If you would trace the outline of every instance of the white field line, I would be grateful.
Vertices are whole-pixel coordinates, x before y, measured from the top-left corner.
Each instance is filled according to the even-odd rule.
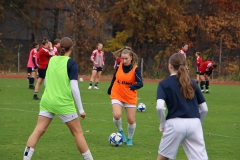
[[[236,139],[240,139],[240,137],[234,137],[225,135],[221,135],[212,133],[205,133],[205,135],[212,136],[222,137],[227,138]],[[17,111],[26,112],[32,112],[37,113],[40,111],[32,111],[20,109],[15,109],[17,108],[13,109],[15,108],[4,108],[0,107],[0,109],[5,110]],[[102,121],[106,121],[108,120],[101,119],[87,118],[91,120]],[[154,127],[156,126],[151,126]],[[149,128],[149,125],[148,126]]]

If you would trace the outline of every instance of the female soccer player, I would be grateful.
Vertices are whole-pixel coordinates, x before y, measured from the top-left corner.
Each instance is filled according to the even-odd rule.
[[[114,69],[116,69],[119,65],[121,61],[121,57],[116,57],[114,65]]]
[[[98,87],[99,79],[102,73],[104,64],[105,58],[104,52],[102,51],[103,45],[100,43],[97,44],[97,49],[92,52],[92,54],[90,58],[93,63],[93,67],[92,74],[90,79],[90,83],[88,89],[91,89],[92,88],[92,84],[95,80],[95,84],[94,89],[99,89]]]
[[[195,53],[196,59],[196,78],[197,84],[199,81],[199,71],[201,63],[202,63],[201,52],[197,52]]]
[[[38,120],[36,127],[33,132],[30,136],[27,142],[23,160],[30,160],[33,154],[35,146],[40,138],[44,133],[47,129],[56,113],[60,117],[63,122],[67,125],[75,139],[78,148],[82,155],[85,160],[93,160],[91,153],[85,140],[75,107],[74,99],[81,117],[85,120],[86,114],[83,108],[82,104],[79,90],[78,85],[78,70],[77,63],[71,59],[69,57],[73,49],[73,43],[71,39],[67,37],[61,38],[61,51],[60,56],[55,56],[50,60],[46,74],[47,77],[46,82],[46,87],[43,94],[40,104],[40,110]]]
[[[214,69],[218,66],[211,60],[209,60],[204,62],[200,65],[199,69],[200,81],[201,79],[200,85],[201,91],[202,93],[206,92],[204,93],[209,93],[209,82],[210,76],[212,73],[213,69]],[[205,87],[206,90],[204,92],[204,85]]]
[[[135,117],[136,112],[137,94],[137,90],[143,87],[143,83],[142,79],[141,72],[137,65],[138,61],[138,57],[137,56],[132,50],[130,47],[125,47],[120,50],[119,51],[119,56],[121,57],[122,61],[117,69],[114,75],[110,86],[108,90],[108,94],[110,94],[111,101],[112,105],[113,115],[113,121],[115,124],[117,128],[122,135],[123,136],[123,140],[125,143],[126,141],[128,146],[132,146],[132,140],[135,130],[136,126]],[[121,118],[122,114],[122,107],[125,107],[128,124],[128,138],[127,140],[122,127],[122,122]]]
[[[33,97],[34,100],[40,100],[40,98],[38,98],[38,91],[40,87],[40,86],[44,80],[45,79],[46,71],[47,66],[50,59],[50,58],[56,54],[56,50],[55,52],[52,46],[52,43],[48,41],[48,40],[45,36],[42,42],[42,46],[43,45],[40,49],[38,54],[39,62],[38,70],[39,78],[38,78]]]
[[[195,160],[207,160],[208,158],[205,146],[201,122],[203,122],[208,110],[205,100],[201,92],[196,83],[193,79],[190,79],[188,74],[185,68],[186,59],[183,54],[174,53],[170,58],[168,67],[171,75],[159,83],[157,93],[157,111],[160,122],[159,130],[163,133],[159,147],[158,152],[158,156],[157,160],[161,160],[176,159],[176,157],[179,145],[182,144],[188,159]],[[165,102],[168,109],[168,113],[165,117],[165,112],[166,108],[164,107]]]
[[[186,53],[188,49],[188,44],[185,42],[184,41],[181,45],[181,48],[178,53],[183,54],[185,57],[186,59]]]
[[[34,42],[33,44],[33,48],[30,52],[28,61],[27,66],[28,77],[29,83],[29,89],[35,89],[34,84],[34,80],[36,76],[37,63],[36,63],[38,48],[39,50],[39,46],[38,44]]]

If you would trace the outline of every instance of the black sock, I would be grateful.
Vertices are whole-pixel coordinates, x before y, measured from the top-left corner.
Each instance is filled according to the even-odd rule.
[[[34,92],[34,97],[37,97],[38,93],[39,92]]]
[[[202,91],[204,89],[205,81],[201,81],[200,83],[200,87]]]
[[[206,85],[205,87],[208,91],[209,87],[209,80],[206,80]]]
[[[98,82],[96,82],[95,84],[96,88],[98,86]]]
[[[89,86],[92,86],[92,82],[91,80]]]
[[[29,82],[30,80],[30,85],[33,86],[34,86],[34,78],[32,77],[30,77]]]

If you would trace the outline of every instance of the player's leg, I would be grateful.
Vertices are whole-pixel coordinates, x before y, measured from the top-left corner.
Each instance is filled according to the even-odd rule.
[[[97,70],[97,75],[96,76],[94,89],[99,89],[98,86],[100,77],[101,77],[102,72],[102,68],[98,67],[101,68]]]
[[[32,72],[32,68],[30,67],[28,67],[27,70],[28,75],[29,89],[33,89],[32,84],[32,74],[31,76]]]
[[[189,121],[188,124],[185,125],[188,126],[188,134],[182,143],[182,145],[186,154],[189,160],[190,159],[195,159],[204,160],[208,160],[208,158],[205,145],[202,128],[201,122],[200,122],[199,118],[189,118],[188,121]]]
[[[201,92],[204,93],[205,79],[204,73],[201,73],[200,71],[200,81],[201,79],[200,86]]]
[[[135,132],[136,126],[135,118],[136,112],[136,106],[132,105],[127,105],[125,106],[126,112],[126,113],[128,124],[128,134],[127,145],[131,146],[133,145],[132,143],[132,139]]]
[[[95,67],[93,67],[92,74],[90,80],[89,86],[88,89],[91,89],[92,87],[92,83],[94,82],[97,72],[97,68]]]
[[[158,153],[158,157],[157,160],[169,160],[169,158],[167,158],[159,154]]]
[[[196,81],[198,85],[199,82],[199,69],[197,67],[196,76]]]
[[[34,85],[34,81],[36,76],[36,71],[33,67],[32,69],[30,81],[31,89],[35,89]]]
[[[36,100],[40,100],[40,98],[38,98],[38,93],[39,89],[45,78],[46,73],[46,69],[39,69],[41,68],[38,69],[39,75],[39,79],[38,77],[34,92],[33,99]]]
[[[83,134],[83,131],[78,118],[76,118],[68,122],[66,122],[66,124],[70,130],[75,139],[76,143],[77,146],[79,151],[80,151],[82,155],[85,160],[93,160],[92,154],[91,153],[89,149],[86,141]],[[75,113],[76,115],[77,117],[77,113]]]
[[[41,111],[40,111],[38,119],[37,124],[34,130],[28,139],[24,153],[24,157],[23,160],[30,160],[33,154],[34,150],[35,147],[37,143],[40,138],[45,132],[47,128],[51,122],[51,121],[54,116],[53,114],[46,112],[44,112],[45,117],[41,115]],[[49,118],[50,117],[52,118]]]
[[[209,84],[210,76],[212,72],[208,72],[205,74],[206,86],[205,84],[206,93],[209,93]]]
[[[121,120],[122,114],[122,109],[123,103],[118,100],[114,99],[112,99],[112,105],[113,117],[113,121],[117,128],[119,132],[122,136],[123,138],[123,142],[126,142],[127,140],[125,135],[124,132],[122,125],[122,118]]]

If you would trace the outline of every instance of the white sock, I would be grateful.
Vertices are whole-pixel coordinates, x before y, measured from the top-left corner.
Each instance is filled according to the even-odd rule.
[[[128,125],[128,138],[131,139],[132,139],[133,136],[136,128],[136,123],[132,124],[133,125],[129,124]]]
[[[123,130],[122,126],[122,122],[121,117],[119,120],[115,120],[113,117],[113,122],[114,122],[118,130],[119,131]]]
[[[23,160],[31,160],[32,154],[33,156],[34,148],[28,147],[27,148],[26,146],[24,153],[24,155]]]
[[[92,154],[91,154],[90,150],[86,151],[88,152],[82,153],[82,155],[84,159],[85,160],[93,160]]]

